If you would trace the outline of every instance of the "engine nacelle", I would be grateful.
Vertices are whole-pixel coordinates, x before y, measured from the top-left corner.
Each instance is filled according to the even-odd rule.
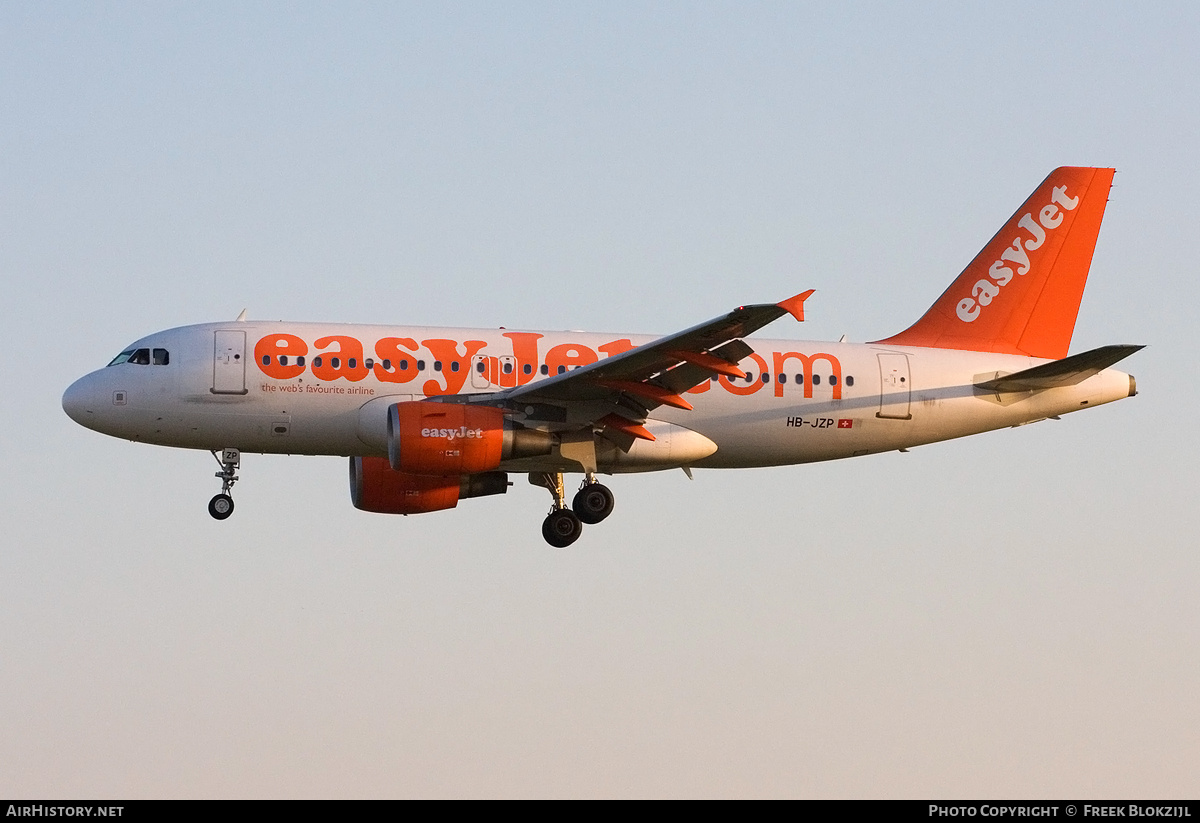
[[[354,506],[361,510],[379,513],[400,514],[414,514],[454,508],[460,499],[506,493],[509,485],[506,472],[489,472],[480,474],[457,476],[436,476],[411,474],[394,471],[384,457],[350,457],[349,469],[351,498]]]
[[[419,475],[467,475],[493,471],[504,460],[550,454],[555,439],[549,433],[525,428],[515,423],[499,409],[487,406],[421,401],[396,403],[388,409],[387,432],[389,462],[392,470]]]

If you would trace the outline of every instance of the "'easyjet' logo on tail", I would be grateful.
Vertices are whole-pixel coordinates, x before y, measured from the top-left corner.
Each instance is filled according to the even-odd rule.
[[[1052,189],[1051,202],[1040,209],[1036,221],[1031,212],[1023,215],[1017,225],[1032,237],[1018,235],[1001,254],[999,259],[992,263],[987,273],[988,278],[981,278],[972,286],[971,297],[965,297],[958,302],[956,309],[957,316],[962,322],[970,323],[978,318],[983,308],[987,306],[1000,294],[1001,288],[1009,283],[1015,275],[1024,276],[1031,270],[1029,252],[1041,248],[1048,236],[1047,232],[1057,229],[1062,223],[1064,218],[1063,211],[1073,211],[1080,202],[1079,197],[1069,197],[1065,185]]]

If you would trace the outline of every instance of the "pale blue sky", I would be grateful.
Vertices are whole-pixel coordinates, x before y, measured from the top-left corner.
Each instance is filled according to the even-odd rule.
[[[0,795],[57,797],[228,796],[856,796],[1195,797],[1200,786],[1200,614],[1194,365],[1200,121],[1200,11],[1192,4],[788,4],[5,4],[0,5],[0,317],[9,339],[0,445],[8,477],[0,507]],[[784,469],[618,477],[616,513],[566,552],[547,549],[538,532],[549,497],[526,485],[434,515],[390,519],[351,508],[343,459],[246,456],[233,520],[211,522],[204,505],[218,487],[209,455],[129,444],[76,427],[59,409],[62,389],[144,333],[248,312],[257,318],[670,332],[732,308],[816,288],[804,328],[779,322],[770,334],[864,341],[896,332],[918,317],[1051,168],[1069,163],[1119,169],[1071,350],[1121,342],[1150,346],[1126,363],[1142,390],[1137,398],[1037,425],[877,457]]]

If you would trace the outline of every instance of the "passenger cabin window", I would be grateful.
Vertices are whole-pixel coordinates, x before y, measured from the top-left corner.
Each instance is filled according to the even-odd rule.
[[[854,385],[854,380],[853,376],[845,376],[845,382],[846,386],[851,387]]]

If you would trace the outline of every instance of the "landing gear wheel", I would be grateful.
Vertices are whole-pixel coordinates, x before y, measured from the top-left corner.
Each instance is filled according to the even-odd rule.
[[[614,494],[605,486],[597,482],[584,485],[575,496],[572,503],[572,508],[580,520],[586,524],[597,524],[609,516],[613,510],[615,503]]]
[[[547,543],[556,548],[564,548],[575,542],[582,535],[583,525],[579,517],[572,511],[568,509],[555,509],[546,518],[543,523],[542,532]]]
[[[208,505],[209,514],[216,520],[222,520],[226,519],[233,513],[234,507],[234,500],[228,495],[223,493],[214,496],[210,501]]]

